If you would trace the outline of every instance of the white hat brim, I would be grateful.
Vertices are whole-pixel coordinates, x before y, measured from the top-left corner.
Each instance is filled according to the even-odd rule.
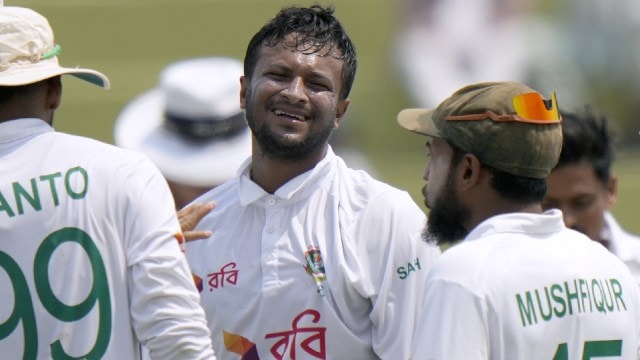
[[[137,97],[124,108],[116,121],[114,136],[116,145],[144,153],[153,161],[168,180],[187,185],[205,187],[218,185],[234,176],[240,166],[251,154],[251,133],[248,127],[241,133],[232,137],[215,139],[208,141],[195,143],[163,128],[164,94],[157,88],[146,92]]]
[[[66,74],[71,75],[106,89],[110,89],[110,83],[107,77],[103,74],[94,70],[83,68],[77,68],[61,67],[51,62],[41,62],[34,64],[22,64],[19,66],[12,66],[0,73],[0,86],[17,86],[30,84],[53,77]]]

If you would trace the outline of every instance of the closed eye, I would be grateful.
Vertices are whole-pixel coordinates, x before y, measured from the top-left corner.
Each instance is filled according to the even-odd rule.
[[[281,72],[269,72],[265,75],[275,80],[283,80],[288,78],[288,77],[285,73]]]
[[[332,88],[323,83],[319,82],[310,82],[309,85],[309,87],[315,91],[330,91],[331,89]]]
[[[574,200],[571,205],[576,210],[581,211],[579,210],[584,210],[588,208],[595,202],[596,198],[597,197],[588,195],[586,196],[582,196]]]

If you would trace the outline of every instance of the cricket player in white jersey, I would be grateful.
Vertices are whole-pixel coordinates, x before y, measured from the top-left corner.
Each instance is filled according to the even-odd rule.
[[[547,178],[547,192],[542,204],[543,209],[556,208],[561,209],[566,227],[582,232],[608,249],[628,266],[638,285],[640,286],[640,237],[625,230],[618,222],[610,211],[617,199],[618,178],[613,171],[613,163],[615,155],[615,134],[606,116],[600,115],[589,106],[569,112],[561,111],[562,118],[563,144],[558,162]]]
[[[407,129],[428,136],[427,148],[430,158],[423,177],[428,183],[423,189],[426,204],[430,209],[429,221],[424,233],[425,240],[444,244],[464,240],[446,251],[432,269],[426,281],[424,303],[415,331],[412,359],[546,359],[637,359],[640,348],[640,291],[626,266],[603,246],[564,225],[561,211],[556,209],[543,212],[541,204],[546,189],[545,178],[556,164],[562,143],[561,122],[554,93],[550,101],[521,83],[475,83],[457,91],[434,109],[406,109],[399,113],[398,122]]]
[[[328,144],[331,133],[338,127],[349,104],[348,96],[356,71],[356,56],[354,47],[339,21],[333,15],[333,8],[287,6],[255,34],[247,48],[244,75],[241,79],[240,101],[253,136],[252,157],[241,166],[236,177],[203,195],[196,202],[216,201],[217,207],[201,221],[199,228],[213,232],[211,239],[188,243],[186,254],[194,273],[202,283],[202,298],[216,351],[221,359],[406,359],[409,354],[416,310],[422,294],[421,287],[440,250],[421,241],[419,232],[426,222],[424,214],[405,192],[374,179],[365,172],[350,169]]]
[[[105,88],[109,87],[108,79],[101,73],[88,69],[59,67],[57,57],[60,47],[54,43],[52,31],[46,19],[30,9],[15,7],[0,7],[0,287],[3,296],[0,305],[0,357],[4,359],[137,359],[140,355],[140,344],[147,345],[154,359],[214,359],[209,333],[196,290],[184,257],[176,240],[182,237],[168,186],[157,169],[145,156],[86,138],[55,132],[52,126],[53,116],[61,101],[61,75],[70,74]]]

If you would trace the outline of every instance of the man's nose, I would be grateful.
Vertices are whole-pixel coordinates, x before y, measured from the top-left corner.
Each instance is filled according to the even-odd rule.
[[[565,208],[562,208],[561,210],[563,214],[563,220],[565,224],[565,226],[572,229],[576,226],[577,222],[577,218],[573,212]]]
[[[294,77],[286,86],[282,93],[284,97],[288,99],[290,103],[297,103],[301,101],[306,101],[307,97],[304,82],[300,77]]]

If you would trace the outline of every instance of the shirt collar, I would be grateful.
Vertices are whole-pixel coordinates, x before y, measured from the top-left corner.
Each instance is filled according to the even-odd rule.
[[[541,214],[523,213],[511,213],[494,216],[482,222],[468,234],[464,241],[473,241],[493,234],[502,233],[523,233],[535,235],[536,234],[546,234],[561,231],[565,226],[563,220],[561,211],[557,209],[551,209]]]
[[[48,132],[53,132],[54,130],[51,126],[41,119],[31,118],[26,118],[24,119],[19,119],[2,122],[0,124],[0,146],[6,144],[18,141],[25,138],[31,137]]]
[[[265,196],[273,196],[284,200],[288,200],[305,197],[313,191],[320,180],[331,174],[331,164],[335,162],[336,156],[331,147],[329,145],[327,152],[323,159],[313,168],[295,177],[283,185],[272,195],[263,190],[261,187],[250,179],[250,175],[251,163],[250,159],[243,164],[239,171],[239,186],[240,202],[243,207]]]
[[[619,244],[615,241],[620,238],[623,231],[621,227],[617,222],[613,216],[609,211],[605,211],[604,216],[604,223],[600,233],[600,239],[608,244],[607,248],[615,254],[618,254],[618,249],[617,248]]]

